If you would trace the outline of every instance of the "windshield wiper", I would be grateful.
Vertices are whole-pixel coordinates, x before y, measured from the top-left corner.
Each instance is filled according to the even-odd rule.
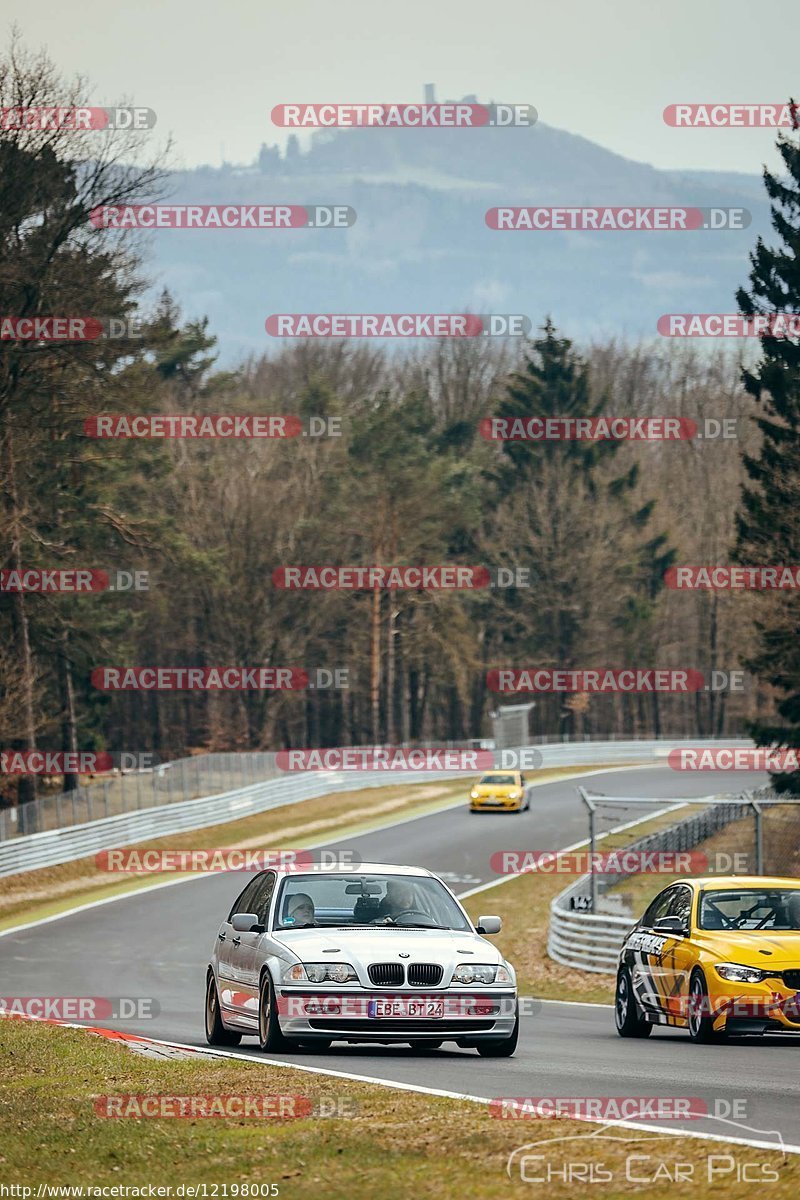
[[[400,929],[408,929],[412,928],[419,929],[433,929],[442,930],[451,928],[446,926],[435,924],[405,923],[400,923],[392,922],[393,926]]]

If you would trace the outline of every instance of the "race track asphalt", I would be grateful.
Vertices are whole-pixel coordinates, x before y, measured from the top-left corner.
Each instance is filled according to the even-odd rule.
[[[512,1059],[485,1059],[447,1043],[437,1052],[422,1057],[410,1049],[334,1044],[330,1051],[285,1055],[286,1062],[485,1097],[688,1097],[701,1099],[710,1111],[738,1117],[736,1125],[708,1119],[690,1121],[688,1129],[773,1141],[778,1130],[788,1144],[800,1145],[800,1039],[764,1038],[703,1047],[691,1045],[682,1031],[656,1030],[648,1040],[621,1042],[614,1031],[611,1007],[540,1001],[523,1018],[518,1052]],[[189,1045],[203,1046],[203,992],[205,973],[219,923],[244,882],[240,873],[210,875],[146,891],[0,937],[0,994],[7,996],[61,996],[154,997],[160,1007],[156,1019],[103,1022],[118,1029]],[[572,780],[549,783],[533,789],[531,810],[521,815],[469,814],[465,805],[404,821],[346,840],[363,860],[424,866],[442,875],[457,894],[465,893],[495,878],[488,861],[496,849],[554,850],[580,841],[587,836],[586,814]],[[763,777],[743,774],[677,774],[661,765],[593,774],[585,783],[591,790],[623,796],[652,796],[654,801],[734,790],[763,783]],[[540,1123],[523,1122],[520,1143],[539,1137]],[[246,1038],[239,1052],[258,1055],[254,1042]],[[644,813],[627,809],[618,820],[629,820]],[[492,912],[491,890],[487,890],[484,911]]]

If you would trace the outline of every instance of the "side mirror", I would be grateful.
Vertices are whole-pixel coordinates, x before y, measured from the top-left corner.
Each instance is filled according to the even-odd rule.
[[[656,932],[678,936],[688,936],[688,931],[680,918],[674,915],[661,917],[656,920],[653,927]]]
[[[502,928],[502,920],[499,916],[493,915],[485,915],[479,917],[476,929],[479,934],[492,935],[499,933]]]
[[[260,932],[264,932],[264,927],[260,924],[257,914],[251,913],[236,913],[232,918],[231,923],[234,930],[239,933]]]

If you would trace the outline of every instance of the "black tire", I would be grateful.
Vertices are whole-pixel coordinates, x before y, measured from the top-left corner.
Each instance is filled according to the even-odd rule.
[[[240,1045],[242,1034],[227,1030],[222,1021],[218,994],[213,971],[209,969],[207,977],[205,1009],[205,1029],[207,1044],[214,1046],[223,1046],[230,1047]]]
[[[410,1042],[411,1049],[417,1053],[423,1054],[440,1049],[443,1043],[441,1040],[433,1041],[415,1040]]]
[[[619,1036],[629,1038],[646,1038],[652,1033],[652,1024],[641,1017],[633,990],[629,970],[625,966],[618,972],[615,999],[615,1024]]]
[[[713,1019],[710,1013],[710,1007],[706,980],[702,971],[696,969],[691,976],[689,987],[688,1028],[690,1040],[696,1044],[706,1044],[723,1040],[725,1036],[724,1031],[716,1032],[713,1027]]]
[[[489,1039],[478,1041],[477,1048],[479,1055],[486,1057],[511,1057],[515,1052],[517,1047],[519,1032],[519,1008],[517,1003],[515,1014],[515,1022],[512,1034],[505,1038]]]
[[[280,1029],[274,988],[269,971],[265,970],[261,977],[259,991],[258,1022],[258,1039],[260,1049],[266,1053],[285,1052],[294,1046],[285,1038]]]

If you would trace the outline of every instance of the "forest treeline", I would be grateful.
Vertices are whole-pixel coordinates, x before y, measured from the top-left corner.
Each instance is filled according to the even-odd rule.
[[[184,320],[176,298],[144,301],[147,262],[128,234],[94,228],[88,216],[99,205],[152,200],[164,185],[164,163],[143,161],[139,134],[80,135],[61,131],[4,131],[0,137],[0,313],[27,316],[76,314],[137,321],[140,336],[77,342],[0,341],[1,569],[74,568],[147,573],[148,590],[55,595],[3,591],[0,595],[0,746],[151,751],[164,758],[196,751],[466,739],[491,734],[490,712],[513,699],[487,690],[486,671],[499,666],[692,668],[709,679],[744,671],[739,687],[685,694],[536,696],[531,734],[736,735],[774,715],[773,686],[745,669],[753,657],[757,600],[750,592],[676,591],[664,585],[670,566],[732,563],[742,485],[761,448],[757,395],[743,383],[741,353],[672,340],[637,343],[598,339],[573,346],[547,318],[529,340],[466,338],[387,348],[379,343],[301,340],[224,372],[215,367],[215,339],[205,320]],[[471,590],[291,591],[274,586],[273,572],[291,564],[452,564],[527,570],[530,586]],[[92,671],[108,666],[289,666],[347,672],[347,687],[298,691],[106,692],[93,685]],[[488,416],[665,416],[717,422],[736,436],[662,441],[499,442],[481,436],[480,422]],[[291,414],[339,433],[278,439],[96,438],[85,434],[85,421],[104,414]],[[65,85],[47,59],[14,47],[0,65],[0,106],[65,103]],[[6,791],[32,796],[37,782],[30,777]]]

